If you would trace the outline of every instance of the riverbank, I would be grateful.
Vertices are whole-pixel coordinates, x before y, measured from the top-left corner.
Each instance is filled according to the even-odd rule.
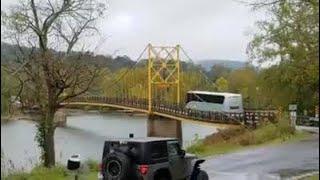
[[[2,115],[1,118],[1,123],[11,121],[19,120],[34,121],[38,120],[40,118],[39,114],[33,113],[15,113],[17,114]]]
[[[1,114],[1,123],[6,122],[10,120],[10,116],[2,116]]]
[[[305,139],[311,137],[311,133],[303,131],[297,131],[292,128],[287,118],[282,118],[276,124],[270,123],[262,125],[258,128],[254,130],[249,130],[244,128],[230,129],[220,130],[219,132],[206,137],[206,138],[201,140],[197,140],[193,145],[187,148],[187,152],[195,154],[201,157],[220,155],[237,151],[244,149],[252,148],[269,145],[274,145],[293,142]]]
[[[306,177],[301,180],[319,180],[319,171],[318,174],[313,175],[309,176]]]
[[[71,113],[81,113],[85,112],[88,113],[92,112],[107,113],[116,113],[114,112],[120,113],[124,113],[130,116],[146,116],[146,114],[140,112],[136,112],[131,110],[126,110],[114,108],[108,107],[100,107],[92,106],[86,105],[88,106],[72,105],[68,105],[68,108],[63,109],[66,110]]]
[[[97,114],[95,113],[104,114],[125,114],[129,116],[144,117],[147,115],[142,113],[126,110],[122,110],[110,108],[106,108],[106,107],[95,109],[92,107],[83,108],[79,109],[77,107],[74,107],[70,108],[63,108],[59,110],[64,114],[61,115],[70,116],[76,116],[88,114]],[[24,120],[27,121],[33,121],[37,122],[40,118],[40,115],[36,113],[21,113],[19,114],[6,115],[1,116],[1,123],[6,123],[10,121]]]
[[[85,114],[97,114],[95,113],[104,114],[118,114],[132,116],[142,117],[146,117],[148,116],[144,113],[136,112],[128,110],[112,109],[107,109],[100,111],[102,110],[92,109],[78,109],[69,108],[65,109],[62,110],[65,110],[67,112],[68,116],[75,116]]]

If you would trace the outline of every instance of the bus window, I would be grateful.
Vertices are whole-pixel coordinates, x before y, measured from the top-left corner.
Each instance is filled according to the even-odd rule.
[[[204,102],[220,104],[223,104],[224,102],[225,97],[223,96],[215,95],[199,94],[192,93],[188,93],[187,96],[187,103],[191,101]]]

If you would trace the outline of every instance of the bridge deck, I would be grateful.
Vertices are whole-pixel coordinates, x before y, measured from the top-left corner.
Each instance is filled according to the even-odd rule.
[[[207,121],[201,121],[193,119],[180,117],[167,114],[159,112],[153,112],[153,114],[158,116],[167,118],[184,122],[188,122],[203,125],[208,126],[212,126],[218,128],[232,128],[237,127],[241,124],[238,125],[234,124],[228,124],[218,123]],[[109,104],[103,103],[99,103],[81,102],[71,102],[69,103],[63,103],[60,105],[66,106],[71,105],[92,106],[109,107],[121,109],[131,110],[137,112],[145,113],[148,114],[148,111],[144,109],[142,109],[130,107],[119,105]]]
[[[235,127],[245,124],[255,127],[257,122],[266,119],[270,120],[274,120],[275,116],[275,112],[269,111],[260,111],[258,112],[248,111],[244,113],[232,113],[214,112],[200,111],[188,109],[185,109],[183,105],[173,104],[165,104],[153,102],[155,103],[152,107],[152,114],[167,118],[176,120],[181,121],[186,121],[194,123],[218,127],[218,128]],[[148,114],[147,105],[147,101],[143,99],[132,99],[100,97],[78,97],[68,102],[60,104],[66,106],[70,105],[91,106],[110,107],[114,108],[130,110],[134,111]]]

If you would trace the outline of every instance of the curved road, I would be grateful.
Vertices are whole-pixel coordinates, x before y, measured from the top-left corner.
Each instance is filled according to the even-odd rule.
[[[217,157],[209,158],[200,166],[209,173],[210,179],[229,180],[233,179],[242,180],[271,179],[269,180],[278,179],[291,179],[291,177],[320,170],[319,169],[319,134],[314,134],[312,138],[295,143],[257,148],[252,150],[245,150],[240,152],[223,155]]]

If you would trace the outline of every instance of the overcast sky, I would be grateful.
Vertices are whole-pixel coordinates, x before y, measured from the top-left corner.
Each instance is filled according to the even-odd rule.
[[[250,38],[247,34],[253,31],[255,21],[262,18],[260,14],[259,16],[248,7],[235,0],[108,0],[109,6],[107,18],[101,22],[101,36],[106,37],[110,36],[99,49],[97,53],[102,54],[111,54],[117,50],[117,55],[129,55],[132,59],[136,58],[148,43],[156,45],[173,45],[180,44],[188,53],[194,59],[225,59],[246,61],[247,57],[245,51]],[[1,0],[1,10],[5,10],[13,1],[11,0]]]

